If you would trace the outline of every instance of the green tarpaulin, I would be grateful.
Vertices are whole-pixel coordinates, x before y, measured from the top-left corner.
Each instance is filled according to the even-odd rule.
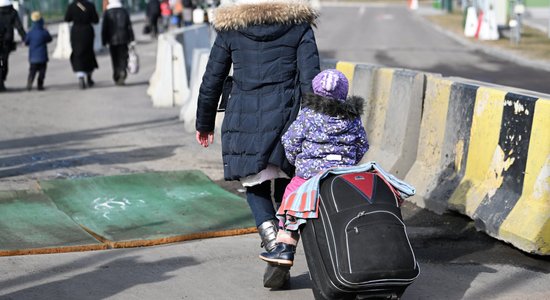
[[[48,253],[102,249],[106,247],[91,236],[62,212],[58,210],[53,202],[46,195],[19,191],[1,191],[0,196],[0,255],[11,255],[41,253]]]
[[[178,172],[150,173],[65,180],[40,181],[41,190],[53,200],[58,208],[100,240],[113,247],[125,247],[149,245],[190,239],[253,232],[255,225],[250,210],[245,200],[223,189],[214,183],[201,171],[180,171]]]

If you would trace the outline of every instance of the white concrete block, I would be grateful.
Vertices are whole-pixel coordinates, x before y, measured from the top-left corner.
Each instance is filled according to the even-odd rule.
[[[173,60],[172,58],[173,69],[174,101],[174,105],[182,106],[189,100],[191,95],[191,91],[189,86],[186,69],[185,58],[184,50],[182,45],[176,41],[172,46],[172,52]]]
[[[57,43],[54,51],[52,54],[52,58],[57,59],[65,59],[63,60],[69,59],[72,52],[72,48],[70,42],[70,30],[69,23],[63,22],[58,25]]]
[[[202,78],[206,69],[206,66],[208,61],[210,49],[206,49],[195,49],[193,57],[193,67],[191,73],[191,98],[187,102],[182,108],[180,112],[180,118],[184,123],[184,129],[188,132],[195,132],[195,123],[196,117],[197,103],[199,92],[200,86],[202,82]]]

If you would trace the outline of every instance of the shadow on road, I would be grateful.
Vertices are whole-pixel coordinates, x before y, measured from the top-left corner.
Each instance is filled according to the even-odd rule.
[[[52,159],[49,157],[42,161],[26,163],[19,167],[0,170],[0,178],[3,178],[56,169],[63,168],[75,167],[92,164],[106,165],[115,164],[130,164],[140,162],[156,160],[166,158],[174,155],[174,150],[181,145],[169,145],[167,146],[162,146],[134,149],[126,151],[109,152],[101,153],[92,153],[95,151],[90,149],[80,150],[76,149],[60,150],[61,151],[57,158]],[[38,157],[40,153],[27,154],[23,159],[32,161],[34,157]],[[52,152],[48,152],[48,156]]]
[[[11,149],[36,147],[40,146],[53,145],[67,143],[74,144],[75,142],[89,140],[115,133],[137,131],[171,125],[176,124],[181,124],[177,117],[167,118],[122,124],[114,126],[109,126],[83,130],[59,133],[34,137],[30,137],[0,141],[0,150]]]
[[[174,275],[167,275],[167,273],[186,267],[200,264],[197,260],[191,257],[183,257],[171,258],[149,262],[140,261],[138,255],[129,257],[119,258],[103,264],[95,268],[91,271],[73,276],[63,280],[59,280],[30,287],[8,294],[4,295],[5,299],[43,299],[43,295],[55,295],[59,299],[72,298],[76,296],[75,291],[78,299],[105,299],[135,286],[148,283],[159,282],[172,278]]]

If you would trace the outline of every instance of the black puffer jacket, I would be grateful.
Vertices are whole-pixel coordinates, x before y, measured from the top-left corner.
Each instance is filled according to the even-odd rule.
[[[295,168],[287,161],[281,141],[281,136],[296,117],[300,103],[300,92],[312,92],[311,81],[319,71],[319,57],[312,26],[318,14],[305,1],[275,2],[219,7],[215,13],[214,26],[218,34],[212,49],[200,89],[197,112],[196,129],[201,132],[210,132],[214,130],[216,111],[222,89],[223,83],[233,63],[233,77],[234,81],[222,126],[222,151],[225,180],[234,180],[258,173],[269,164],[276,165],[291,177]],[[299,72],[299,87],[295,78]]]
[[[14,36],[14,27],[24,41],[26,37],[26,33],[23,27],[16,10],[11,5],[0,7],[0,46],[4,47],[10,50],[10,51],[15,49]]]
[[[125,8],[120,7],[115,8],[111,8],[106,10],[103,16],[102,33],[102,41],[103,45],[123,45],[128,44],[134,40],[134,35],[130,18],[128,13]]]
[[[149,0],[148,4],[147,2],[146,12],[146,16],[150,18],[156,17],[157,19],[160,15],[160,2],[157,0]]]

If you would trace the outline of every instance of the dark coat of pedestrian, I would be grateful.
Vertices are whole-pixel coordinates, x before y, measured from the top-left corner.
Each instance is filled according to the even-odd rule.
[[[150,31],[152,37],[156,37],[158,34],[158,21],[160,17],[161,13],[160,6],[160,2],[157,0],[149,0],[146,7],[146,14]]]
[[[14,29],[16,29],[23,40],[25,39],[26,33],[19,18],[17,11],[14,9],[10,0],[0,0],[0,91],[4,91],[6,89],[4,83],[6,81],[9,69],[8,64],[9,54],[16,49],[16,45],[14,41]]]
[[[37,79],[38,90],[44,90],[44,82],[48,59],[48,55],[47,44],[51,42],[52,38],[49,32],[44,27],[44,21],[39,12],[34,12],[30,15],[33,22],[31,29],[26,36],[25,43],[29,48],[29,57],[30,69],[27,84],[27,88],[29,91],[32,87],[35,76],[38,72],[38,81]]]
[[[311,81],[319,72],[319,58],[313,31],[311,26],[316,16],[311,8],[302,1],[296,3],[265,3],[254,5],[221,6],[215,13],[214,27],[218,34],[211,51],[210,56],[200,89],[197,114],[196,128],[200,133],[214,132],[216,110],[221,94],[224,81],[233,63],[233,79],[234,83],[222,126],[222,134],[224,173],[226,180],[236,180],[257,173],[266,168],[268,164],[273,164],[292,177],[295,168],[287,161],[280,139],[284,128],[290,124],[296,116],[300,103],[296,89],[301,88],[302,92],[312,92]],[[299,86],[295,86],[296,76],[299,72]],[[263,14],[268,10],[273,10],[271,14]]]
[[[221,138],[224,173],[225,180],[239,180],[246,189],[246,198],[254,217],[264,248],[268,251],[275,249],[278,226],[273,202],[280,203],[289,178],[294,175],[294,168],[286,158],[280,138],[297,116],[300,106],[301,93],[312,92],[312,79],[320,72],[318,51],[312,27],[318,14],[305,0],[256,1],[247,0],[242,3],[223,5],[214,11],[213,25],[217,33],[202,81],[199,93],[196,120],[196,140],[205,148],[213,141],[217,108],[229,71],[233,65],[233,82],[222,125]],[[289,278],[288,268],[267,267],[264,277],[264,287],[280,288]]]
[[[92,73],[98,66],[94,50],[94,42],[95,34],[92,24],[96,24],[100,21],[96,10],[94,4],[86,0],[74,0],[68,7],[65,16],[65,22],[72,22],[71,35],[71,41],[72,51],[70,59],[73,71],[76,73],[79,80],[79,84],[82,89],[93,86]],[[88,81],[83,81],[86,76]]]
[[[109,0],[109,3],[103,16],[102,33],[102,42],[104,46],[109,46],[109,49],[112,63],[113,73],[113,79],[117,85],[123,85],[127,76],[128,54],[128,45],[134,41],[134,35],[129,14],[122,4],[120,0]]]

